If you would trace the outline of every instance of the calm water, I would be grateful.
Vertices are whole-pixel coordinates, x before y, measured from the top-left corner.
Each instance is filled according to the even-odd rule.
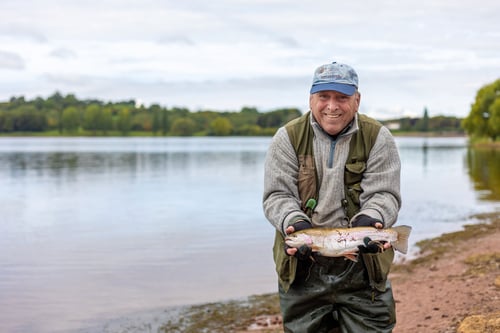
[[[276,291],[276,280],[271,254],[274,231],[262,214],[261,201],[264,157],[270,138],[17,138],[0,138],[0,199],[2,210],[0,226],[0,332],[66,332],[131,313],[174,305],[214,301]],[[402,164],[402,189],[404,202],[398,223],[413,225],[412,242],[457,229],[469,221],[470,214],[499,210],[499,195],[488,183],[494,183],[489,176],[484,180],[485,159],[490,160],[491,153],[477,154],[469,152],[464,138],[443,139],[397,138]],[[493,169],[500,169],[498,153],[493,161]]]

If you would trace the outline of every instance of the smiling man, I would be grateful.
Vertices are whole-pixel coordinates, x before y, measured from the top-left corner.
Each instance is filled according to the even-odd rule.
[[[310,111],[279,129],[273,138],[266,157],[263,202],[264,212],[267,218],[276,229],[274,255],[279,281],[280,304],[285,332],[392,332],[396,321],[394,301],[390,282],[387,277],[394,254],[390,245],[360,247],[357,261],[351,261],[340,258],[322,257],[306,246],[298,248],[287,247],[284,243],[284,235],[309,228],[347,228],[361,226],[388,228],[396,222],[401,203],[400,188],[400,160],[395,142],[389,131],[378,122],[364,115],[358,114],[361,96],[358,90],[358,75],[351,66],[334,62],[318,67],[314,73],[309,101]]]

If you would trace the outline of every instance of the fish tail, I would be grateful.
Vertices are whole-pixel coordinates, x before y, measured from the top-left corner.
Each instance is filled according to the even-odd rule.
[[[397,240],[391,243],[394,248],[400,252],[404,254],[406,254],[408,250],[408,241],[410,233],[412,229],[410,226],[404,225],[400,225],[402,226],[397,226],[392,228],[393,230],[397,232]]]

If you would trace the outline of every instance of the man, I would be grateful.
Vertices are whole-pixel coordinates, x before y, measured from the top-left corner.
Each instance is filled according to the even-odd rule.
[[[366,116],[358,114],[361,96],[358,90],[358,76],[351,66],[334,62],[318,67],[314,74],[309,100],[310,112],[280,128],[274,136],[266,157],[263,204],[265,216],[277,230],[274,249],[274,256],[279,279],[279,294],[285,332],[391,332],[395,324],[395,309],[391,286],[386,277],[394,254],[390,244],[384,244],[384,250],[377,254],[378,247],[361,247],[357,262],[339,258],[320,257],[304,246],[298,249],[285,246],[283,239],[285,235],[308,228],[371,226],[377,228],[388,228],[395,223],[401,205],[400,188],[400,162],[397,148],[390,132],[378,122]]]

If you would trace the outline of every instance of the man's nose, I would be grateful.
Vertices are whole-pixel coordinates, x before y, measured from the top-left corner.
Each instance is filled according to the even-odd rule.
[[[337,104],[335,100],[334,99],[330,99],[328,102],[327,106],[328,110],[332,110],[332,111],[337,109]]]

